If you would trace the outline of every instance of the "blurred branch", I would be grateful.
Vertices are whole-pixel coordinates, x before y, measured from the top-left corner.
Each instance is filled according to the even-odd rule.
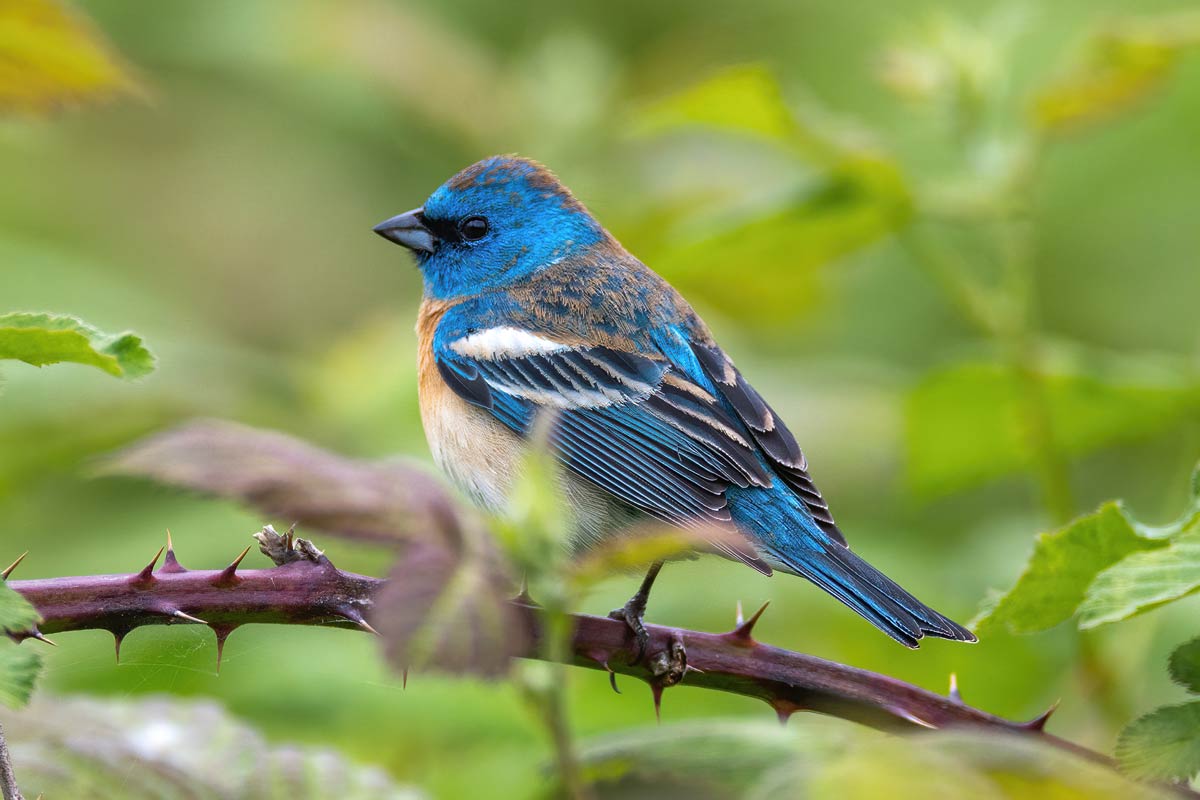
[[[17,783],[11,761],[7,745],[2,728],[0,728],[0,790],[3,796],[3,800],[24,800]]]
[[[1049,712],[1025,724],[1004,719],[964,704],[955,689],[946,697],[887,676],[762,644],[751,637],[758,614],[727,633],[708,633],[647,624],[650,641],[645,660],[633,664],[635,646],[623,622],[587,615],[570,615],[573,633],[566,660],[579,666],[610,671],[614,684],[618,673],[647,681],[658,703],[664,689],[685,681],[689,685],[761,699],[771,705],[783,721],[796,711],[814,711],[890,731],[966,727],[1010,735],[1033,736],[1095,762],[1110,763],[1106,757],[1043,732]],[[247,623],[333,625],[375,631],[369,621],[379,593],[392,581],[340,571],[309,543],[298,540],[282,550],[269,546],[274,541],[261,536],[262,548],[278,565],[269,569],[238,570],[240,558],[224,570],[186,570],[168,549],[162,567],[154,571],[158,557],[142,570],[129,574],[9,581],[9,585],[36,607],[43,620],[37,629],[9,634],[18,641],[64,631],[102,629],[112,632],[118,645],[131,630],[145,625],[206,624],[215,631],[219,654],[230,632]],[[523,597],[512,601],[513,610],[526,618],[533,635],[522,656],[541,658],[542,612]],[[1198,796],[1183,788],[1174,787],[1183,796]]]

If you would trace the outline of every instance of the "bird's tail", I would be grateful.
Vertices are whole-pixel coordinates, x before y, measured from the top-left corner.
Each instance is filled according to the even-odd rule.
[[[918,641],[925,636],[968,642],[978,641],[973,633],[925,605],[889,578],[844,546],[823,538],[812,542],[813,548],[805,551],[803,560],[784,558],[784,563],[848,606],[894,639],[910,648],[918,648]]]

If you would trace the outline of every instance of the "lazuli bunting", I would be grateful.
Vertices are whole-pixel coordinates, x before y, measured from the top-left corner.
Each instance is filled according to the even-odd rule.
[[[848,548],[791,432],[717,345],[706,325],[672,287],[624,249],[549,170],[526,159],[502,155],[471,165],[436,190],[422,207],[382,222],[374,231],[412,251],[423,276],[424,294],[418,320],[420,410],[436,463],[477,503],[495,512],[503,509],[538,412],[553,411],[548,445],[564,466],[564,495],[576,514],[575,544],[587,546],[647,517],[681,526],[735,525],[748,539],[744,546],[721,539],[715,546],[725,555],[770,576],[775,569],[807,578],[905,646],[916,647],[923,635],[974,642],[974,634],[923,604]],[[618,611],[644,646],[643,616],[648,593],[661,564],[656,564],[631,602]]]

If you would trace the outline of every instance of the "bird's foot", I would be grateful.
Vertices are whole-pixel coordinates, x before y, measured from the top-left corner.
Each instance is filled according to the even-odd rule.
[[[636,664],[643,660],[649,643],[649,635],[645,628],[643,621],[646,609],[646,598],[635,595],[622,607],[611,611],[608,616],[612,619],[623,621],[632,633],[636,644],[636,655],[631,663]]]

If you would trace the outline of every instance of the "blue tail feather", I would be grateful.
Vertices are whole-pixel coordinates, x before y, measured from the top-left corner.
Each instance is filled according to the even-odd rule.
[[[734,520],[751,534],[767,559],[787,570],[806,578],[852,609],[895,640],[911,648],[916,648],[921,638],[928,636],[972,643],[977,639],[970,631],[922,603],[900,586],[846,547],[821,530],[786,491],[777,493],[771,489],[733,490],[729,492]],[[774,502],[763,503],[765,494]],[[757,498],[746,497],[757,492]]]

